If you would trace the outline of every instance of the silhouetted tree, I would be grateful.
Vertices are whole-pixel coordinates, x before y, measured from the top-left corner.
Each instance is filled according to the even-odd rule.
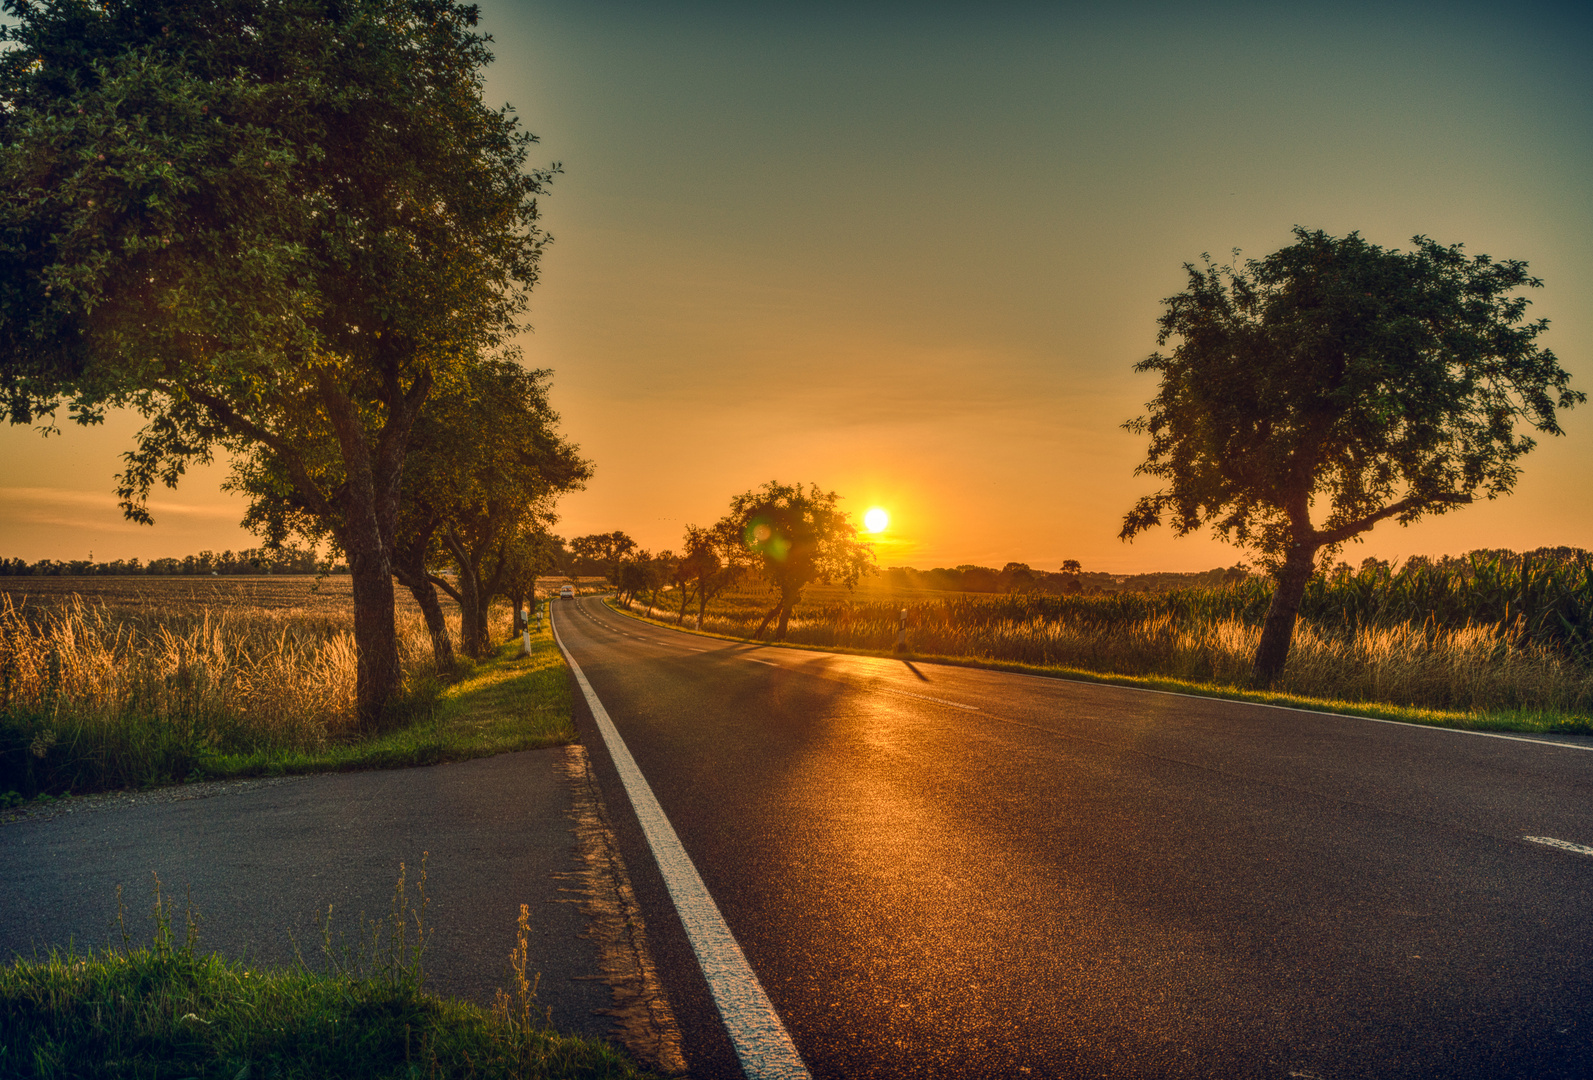
[[[857,540],[857,529],[837,506],[838,496],[815,485],[783,485],[773,481],[732,499],[729,513],[720,526],[740,532],[745,551],[757,556],[764,575],[779,592],[781,598],[762,620],[753,637],[761,637],[771,620],[778,618],[775,640],[784,640],[790,615],[804,588],[812,582],[839,582],[851,587],[862,575],[873,570],[873,548]]]
[[[687,606],[694,592],[698,605],[696,629],[702,628],[708,602],[728,585],[738,569],[737,559],[746,555],[739,526],[734,521],[722,521],[711,528],[686,525],[684,553],[676,565],[675,576],[681,587],[681,607],[678,622],[683,623]]]
[[[1550,352],[1535,345],[1547,322],[1524,320],[1528,301],[1513,291],[1542,285],[1521,262],[1472,257],[1418,235],[1410,252],[1373,246],[1354,233],[1341,238],[1296,227],[1294,245],[1242,266],[1186,265],[1188,288],[1165,301],[1157,343],[1176,345],[1139,363],[1135,370],[1160,373],[1161,385],[1146,414],[1124,425],[1151,438],[1146,460],[1135,472],[1165,480],[1163,491],[1141,498],[1125,517],[1121,537],[1128,539],[1168,518],[1179,536],[1209,524],[1225,539],[1259,550],[1277,582],[1252,668],[1255,685],[1271,686],[1284,667],[1299,606],[1319,552],[1331,553],[1388,517],[1404,523],[1509,492],[1532,439],[1515,431],[1519,421],[1540,432],[1561,434],[1555,411],[1584,401]]]

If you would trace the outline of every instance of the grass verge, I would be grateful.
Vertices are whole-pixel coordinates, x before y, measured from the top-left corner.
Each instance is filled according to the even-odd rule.
[[[269,750],[209,757],[199,766],[203,779],[212,779],[426,765],[564,744],[575,741],[565,664],[547,629],[532,634],[532,656],[524,657],[520,638],[498,646],[492,657],[466,664],[456,682],[432,686],[418,700],[405,704],[407,723],[365,741],[309,751],[273,752]]]
[[[625,608],[611,597],[603,601],[617,614],[688,634],[741,643],[798,650],[912,660],[1135,688],[1306,710],[1463,729],[1558,735],[1593,735],[1593,722],[1586,717],[1550,711],[1506,710],[1470,711],[1447,710],[1410,705],[1326,699],[1154,676],[1131,676],[1075,668],[962,656],[908,653],[843,646],[770,641],[695,629]]]
[[[449,1077],[514,1078],[638,1078],[650,1076],[609,1043],[558,1034],[545,1024],[526,965],[530,933],[528,909],[522,904],[517,945],[508,962],[508,985],[491,1009],[429,995],[423,989],[425,879],[422,871],[419,907],[410,907],[401,872],[390,922],[361,929],[366,951],[334,950],[328,925],[324,937],[328,969],[257,970],[196,950],[196,922],[190,912],[183,944],[173,940],[170,902],[163,904],[156,879],[154,940],[146,946],[114,948],[82,957],[69,950],[0,967],[0,1077],[216,1078],[220,1080]]]

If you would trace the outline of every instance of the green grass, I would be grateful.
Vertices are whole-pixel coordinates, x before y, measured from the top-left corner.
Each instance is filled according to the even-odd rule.
[[[1153,675],[1128,675],[1055,664],[1040,664],[983,657],[909,653],[904,656],[889,649],[793,642],[771,642],[727,633],[691,630],[690,618],[685,625],[630,609],[610,598],[604,602],[618,614],[678,630],[728,641],[803,650],[902,659],[919,659],[944,664],[1143,689],[1435,726],[1538,734],[1593,735],[1593,722],[1587,716],[1553,709],[1513,709],[1463,710],[1425,707],[1420,705],[1359,701],[1268,691],[1257,691],[1226,684]]]
[[[497,1078],[633,1078],[649,1076],[607,1042],[560,1035],[547,1026],[526,968],[530,915],[522,905],[516,950],[507,960],[507,986],[492,1009],[428,995],[424,990],[425,878],[422,870],[419,905],[411,907],[401,868],[391,919],[362,929],[360,949],[335,949],[328,926],[323,937],[328,969],[257,970],[196,949],[195,918],[189,913],[186,940],[178,945],[171,930],[171,905],[162,902],[156,880],[155,930],[151,944],[132,948],[124,932],[123,946],[81,956],[70,950],[0,968],[0,1076],[8,1078],[184,1078],[352,1078],[470,1077]]]
[[[547,629],[532,635],[533,655],[521,659],[520,639],[500,645],[490,658],[463,664],[456,680],[446,685],[428,678],[412,689],[394,709],[394,722],[381,734],[359,740],[331,741],[309,748],[266,744],[239,751],[221,749],[168,718],[148,719],[124,715],[114,726],[87,720],[75,724],[72,715],[41,716],[36,710],[16,707],[0,713],[0,806],[29,798],[53,798],[69,793],[157,786],[179,782],[417,766],[570,743],[575,739],[565,664]]]
[[[397,706],[407,721],[386,733],[361,742],[328,746],[320,750],[274,753],[268,750],[206,758],[199,769],[206,779],[428,765],[569,743],[575,741],[566,667],[548,629],[532,634],[532,656],[523,658],[520,638],[498,646],[493,656],[473,663],[466,661],[457,680],[447,685],[432,683]]]

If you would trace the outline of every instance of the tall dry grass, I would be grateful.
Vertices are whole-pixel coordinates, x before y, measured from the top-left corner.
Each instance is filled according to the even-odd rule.
[[[908,646],[914,655],[981,659],[1240,687],[1246,686],[1260,634],[1259,619],[1230,614],[1237,608],[1257,606],[1253,597],[1238,594],[1226,596],[1058,598],[1004,596],[841,602],[797,606],[786,639],[796,643],[887,652],[896,642],[900,609],[908,609]],[[1278,691],[1304,697],[1476,712],[1581,713],[1593,712],[1593,667],[1565,650],[1532,639],[1521,620],[1492,625],[1470,622],[1452,628],[1435,622],[1349,622],[1338,616],[1328,623],[1301,621]],[[760,592],[728,594],[712,603],[702,629],[732,636],[749,637],[771,602]],[[664,606],[648,610],[652,616],[674,623],[679,612]]]
[[[311,749],[355,737],[356,652],[347,619],[303,608],[226,606],[179,610],[115,607],[69,595],[52,604],[18,604],[0,595],[0,792],[116,787],[181,778],[206,754]],[[399,610],[400,654],[412,690],[432,674],[429,639],[419,612]]]

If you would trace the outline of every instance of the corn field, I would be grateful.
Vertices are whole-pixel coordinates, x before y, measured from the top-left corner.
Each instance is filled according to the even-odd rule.
[[[1380,566],[1316,577],[1309,586],[1280,690],[1299,696],[1477,712],[1588,713],[1593,710],[1593,565],[1583,562],[1474,557],[1395,569]],[[1270,581],[1255,577],[1228,588],[1087,597],[909,593],[887,600],[830,601],[796,606],[787,635],[791,642],[887,651],[896,643],[900,610],[907,609],[909,650],[919,656],[966,657],[1233,686],[1245,686],[1271,592]],[[760,590],[727,593],[710,604],[703,629],[735,636],[749,636],[773,600]],[[654,617],[676,621],[666,594]]]

